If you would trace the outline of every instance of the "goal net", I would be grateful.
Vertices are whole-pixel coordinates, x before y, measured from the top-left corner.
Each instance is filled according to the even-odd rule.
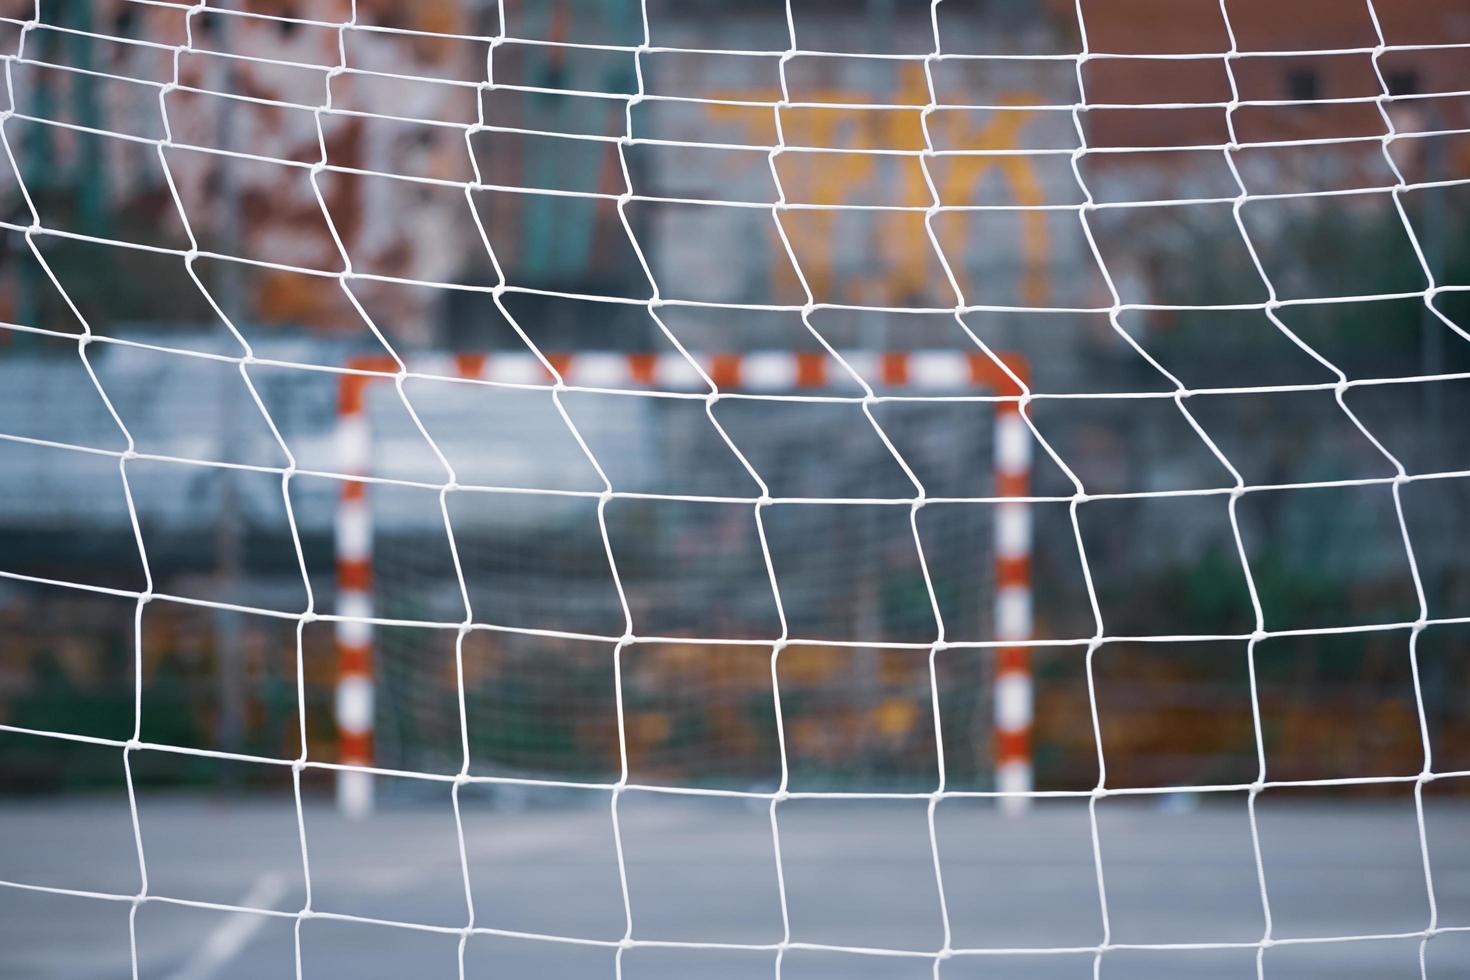
[[[1470,621],[1465,560],[1470,408],[1470,22],[1454,0],[1085,0],[1033,3],[1004,0],[0,0],[0,784],[0,835],[0,974],[333,976],[440,968],[544,976],[1178,976],[1442,975],[1469,956]]]
[[[393,484],[345,487],[338,513],[337,556],[341,588],[368,581],[361,594],[373,617],[406,624],[463,621],[465,600],[510,631],[469,641],[482,649],[468,661],[479,675],[465,689],[472,757],[506,774],[618,772],[622,748],[664,780],[737,788],[780,783],[777,719],[772,707],[771,643],[788,643],[777,666],[793,754],[827,788],[863,786],[884,775],[920,787],[914,760],[933,756],[930,680],[923,653],[934,641],[936,608],[955,642],[1030,638],[1030,438],[1005,391],[1024,367],[957,349],[847,354],[759,350],[705,356],[553,355],[548,359],[571,387],[561,401],[581,440],[542,441],[533,460],[514,448],[528,431],[555,432],[565,424],[541,393],[496,389],[493,379],[542,373],[542,364],[518,352],[432,361],[422,366],[441,381],[416,394],[411,420],[386,375],[349,374],[338,432],[341,448],[387,479],[410,480],[415,444],[449,420],[462,428],[440,448],[479,475],[455,477],[482,486],[503,486],[508,467],[559,489],[558,496],[504,495],[490,507],[453,515],[456,556],[423,547],[444,523],[434,494],[394,494]],[[457,767],[462,753],[452,644],[422,628],[376,629],[371,646],[379,678],[375,758],[391,768]],[[953,765],[976,789],[1005,778],[1012,793],[1029,789],[1029,675],[1019,641],[1005,677],[977,660],[941,696],[956,728]],[[605,650],[577,647],[617,639],[630,618],[620,742]],[[850,379],[827,377],[843,363],[859,366],[889,393],[868,418]],[[602,495],[583,446],[614,469],[618,488],[595,520]],[[700,372],[723,380],[729,401],[699,392]],[[922,472],[935,499],[919,514],[912,479]],[[1010,755],[1001,760],[990,734],[1002,721]],[[657,394],[602,388],[621,379],[655,388]],[[909,545],[916,534],[934,539],[922,559]],[[987,498],[990,507],[964,506],[967,496]],[[613,578],[606,551],[618,557]]]

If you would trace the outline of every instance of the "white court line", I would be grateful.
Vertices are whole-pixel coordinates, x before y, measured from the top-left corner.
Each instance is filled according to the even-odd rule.
[[[239,912],[226,916],[224,921],[208,935],[204,942],[180,968],[169,976],[169,980],[207,980],[238,955],[256,932],[270,920],[268,916]],[[269,909],[290,890],[290,877],[283,872],[268,872],[261,875],[236,905]]]

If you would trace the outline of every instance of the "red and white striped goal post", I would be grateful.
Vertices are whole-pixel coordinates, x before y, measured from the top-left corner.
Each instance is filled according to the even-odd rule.
[[[993,615],[997,642],[993,687],[995,785],[1003,811],[1023,811],[1033,784],[1032,745],[1033,690],[1029,649],[1032,627],[1030,480],[1033,442],[1019,409],[1022,384],[1029,375],[1024,360],[1012,354],[997,355],[1000,362],[981,351],[915,350],[882,352],[843,352],[842,358],[855,372],[884,386],[935,391],[974,388],[1001,396],[995,403],[993,458],[996,497],[1017,499],[999,502],[994,523]],[[359,817],[371,811],[374,722],[372,524],[367,482],[349,479],[342,482],[335,524],[337,589],[337,675],[335,707],[339,749],[338,802],[343,813]],[[543,355],[566,386],[679,392],[708,390],[706,382],[683,354],[591,352]],[[756,351],[690,355],[717,387],[751,395],[830,388],[841,377],[841,367],[823,352]],[[339,471],[349,476],[367,476],[372,462],[372,434],[366,409],[367,388],[400,374],[400,362],[383,354],[350,358],[339,380],[336,444]],[[552,385],[556,380],[541,359],[527,351],[484,354],[423,355],[404,364],[413,375],[520,385]]]

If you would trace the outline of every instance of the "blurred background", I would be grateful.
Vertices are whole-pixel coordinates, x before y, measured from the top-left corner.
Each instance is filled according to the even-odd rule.
[[[336,443],[342,370],[382,354],[595,355],[799,353],[825,359],[831,395],[862,396],[832,352],[873,369],[874,418],[932,497],[994,497],[995,403],[968,382],[920,390],[879,370],[881,352],[993,350],[1028,365],[1031,390],[1034,447],[1031,572],[1034,639],[1033,755],[1038,790],[1090,791],[1105,757],[1108,789],[1249,784],[1259,773],[1247,636],[1258,626],[1230,518],[1231,465],[1248,488],[1234,513],[1268,637],[1255,646],[1254,679],[1266,773],[1273,781],[1408,777],[1470,769],[1470,429],[1470,57],[1470,11],[1461,1],[1224,3],[1171,0],[1085,0],[1086,51],[1073,3],[961,0],[908,0],[535,0],[220,0],[202,8],[138,0],[3,0],[0,45],[7,58],[0,226],[0,725],[0,793],[11,799],[146,789],[290,789],[290,766],[141,750],[123,773],[116,748],[39,733],[143,742],[280,760],[338,761],[333,624],[302,616],[340,613],[334,529],[344,479]],[[437,490],[449,478],[508,491],[449,494],[446,507],[473,621],[506,628],[465,637],[462,675],[470,773],[605,784],[621,773],[612,641],[626,630],[610,554],[640,641],[620,653],[628,777],[643,784],[771,791],[782,778],[769,645],[782,631],[750,504],[671,498],[760,496],[734,446],[777,498],[905,500],[915,491],[857,402],[758,398],[735,376],[711,408],[630,382],[562,392],[462,384],[452,374],[366,384],[374,615],[403,623],[374,631],[376,765],[452,776],[463,761],[454,629],[467,616]],[[776,669],[792,791],[931,791],[941,742],[948,789],[994,789],[994,647],[941,650],[932,699],[928,646],[940,637],[917,537],[947,641],[995,641],[994,502],[907,506],[789,502],[764,509],[764,529],[791,637]],[[1409,800],[1412,781],[1301,792]],[[445,789],[381,779],[388,801]],[[598,509],[603,482],[588,453],[622,496]],[[310,800],[331,786],[319,770],[303,778]],[[1439,779],[1435,796],[1461,795],[1470,780]]]
[[[182,43],[186,9],[119,1],[44,4],[21,59],[10,63],[0,413],[6,434],[116,451],[126,447],[100,386],[141,452],[206,463],[128,462],[154,592],[292,615],[234,613],[160,599],[141,619],[145,739],[289,758],[297,754],[295,619],[306,605],[277,473],[206,465],[285,465],[231,358],[243,353],[225,314],[259,359],[249,369],[298,467],[336,473],[337,374],[355,355],[527,351],[506,314],[545,352],[972,351],[918,212],[790,210],[781,217],[820,310],[637,306],[650,294],[615,201],[627,96],[639,90],[628,51],[508,42],[497,47],[494,90],[476,90],[494,33],[495,5],[358,3],[350,69],[334,75],[343,3],[254,3],[194,17],[178,85],[163,96],[174,142],[161,150],[160,88]],[[1116,392],[1263,389],[1195,396],[1189,410],[1249,486],[1392,477],[1394,469],[1337,404],[1330,386],[1466,371],[1468,295],[1428,285],[1396,200],[1438,285],[1470,284],[1465,213],[1470,85],[1460,50],[1387,50],[1389,144],[1372,54],[1243,55],[1231,62],[1241,100],[1231,117],[1247,197],[1240,214],[1299,346],[1257,308],[1268,296],[1233,220],[1223,59],[937,61],[935,148],[1016,152],[936,157],[931,167],[942,204],[1013,204],[1032,210],[940,211],[934,222],[967,304],[1013,308],[961,319],[991,350],[1020,355],[1038,392],[1096,396],[1035,402],[1035,426],[1091,494],[1226,488],[1234,481],[1169,399],[1115,399]],[[126,738],[134,725],[132,601],[59,583],[139,590],[145,581],[115,459],[9,439],[0,445],[0,715],[10,725]],[[788,202],[925,206],[931,202],[917,158],[862,153],[924,147],[922,61],[857,57],[933,47],[927,4],[794,5],[798,46],[854,55],[791,58],[786,142],[825,152],[787,153],[776,162]],[[1419,616],[1389,484],[1247,495],[1239,505],[1267,630],[1411,622]],[[1274,639],[1261,647],[1260,680],[1273,775],[1418,771],[1422,760],[1403,630]],[[1222,495],[1098,500],[1078,514],[1107,636],[1248,634],[1255,625]],[[725,102],[637,101],[627,151],[632,193],[661,199],[774,202],[772,103],[781,98],[778,55],[643,55],[644,92]],[[1115,769],[1146,785],[1240,779],[1255,768],[1243,655],[1228,643],[1108,644],[1096,658]],[[770,639],[779,633],[748,507],[622,499],[607,509],[615,558],[641,635]],[[466,661],[472,753],[488,769],[604,776],[618,768],[608,645],[476,633]],[[477,622],[618,636],[622,620],[590,499],[474,494],[451,506]],[[925,643],[936,637],[903,508],[773,507],[767,518],[792,636]],[[793,649],[781,662],[793,763],[815,780],[934,781],[927,659],[921,653]],[[668,779],[770,780],[775,736],[765,648],[638,647],[627,662],[630,751]],[[465,483],[597,491],[601,484],[544,392],[411,381],[406,393]],[[629,222],[663,298],[799,306],[800,286],[768,211],[632,200]],[[778,497],[912,497],[912,489],[854,404],[721,400],[715,416]],[[758,493],[695,401],[574,391],[562,400],[619,491],[754,496]],[[378,637],[381,765],[459,768],[452,632],[385,628]],[[465,615],[445,549],[437,492],[374,486],[379,616],[456,623]],[[936,497],[992,494],[993,404],[914,399],[877,405],[876,418]],[[1464,379],[1349,387],[1343,403],[1412,475],[1467,470]],[[926,508],[919,526],[950,641],[992,639],[991,504]],[[1097,780],[1082,658],[1078,648],[1037,649],[1038,786],[1085,789]],[[1465,617],[1465,481],[1406,483],[1401,495],[1430,618]],[[1055,56],[1079,47],[1071,5],[944,2],[937,14],[944,53]],[[1065,501],[1034,506],[1035,636],[1085,641],[1095,630]],[[1185,54],[1229,47],[1210,3],[1083,6],[1096,52]],[[1238,48],[1250,53],[1377,44],[1365,7],[1306,3],[1285,17],[1264,3],[1229,5]],[[784,6],[651,4],[651,44],[779,52],[787,47]],[[985,650],[940,658],[950,780],[989,781]],[[637,4],[506,5],[511,37],[592,45],[635,45],[643,39]],[[442,483],[444,473],[389,382],[367,386],[374,476]],[[1469,736],[1463,637],[1437,624],[1420,639],[1428,719],[1449,748]],[[340,483],[310,475],[289,482],[294,518],[319,613],[334,611],[333,521]],[[65,743],[5,736],[0,765],[17,788],[62,789],[118,774],[90,772]],[[302,632],[310,755],[332,759],[334,657],[328,624]],[[1388,5],[1377,12],[1390,45],[1463,41],[1467,16],[1453,4]],[[396,178],[473,179],[464,129],[484,184],[469,195],[510,286],[502,312],[486,289],[497,281],[462,188]],[[1086,186],[1100,258],[1126,304],[1114,328],[1112,299],[1076,216]],[[350,295],[309,171],[324,145],[329,168],[316,178],[329,217],[357,272]],[[1064,499],[1075,491],[1038,447],[1031,492]],[[202,290],[177,252],[189,246],[163,167],[207,255],[192,262]],[[985,394],[969,386],[917,393],[869,376],[879,394]],[[31,237],[45,265],[27,247],[22,179],[42,226]],[[31,3],[11,4],[5,50],[12,50]],[[194,778],[186,759],[145,775]]]

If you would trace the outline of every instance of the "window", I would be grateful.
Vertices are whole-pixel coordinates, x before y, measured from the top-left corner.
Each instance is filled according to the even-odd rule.
[[[1320,86],[1317,72],[1312,69],[1295,68],[1288,71],[1287,76],[1287,97],[1294,101],[1309,101],[1318,99]]]
[[[1389,94],[1393,96],[1406,96],[1419,94],[1420,88],[1418,74],[1415,70],[1410,69],[1391,72],[1386,75],[1386,80]]]

